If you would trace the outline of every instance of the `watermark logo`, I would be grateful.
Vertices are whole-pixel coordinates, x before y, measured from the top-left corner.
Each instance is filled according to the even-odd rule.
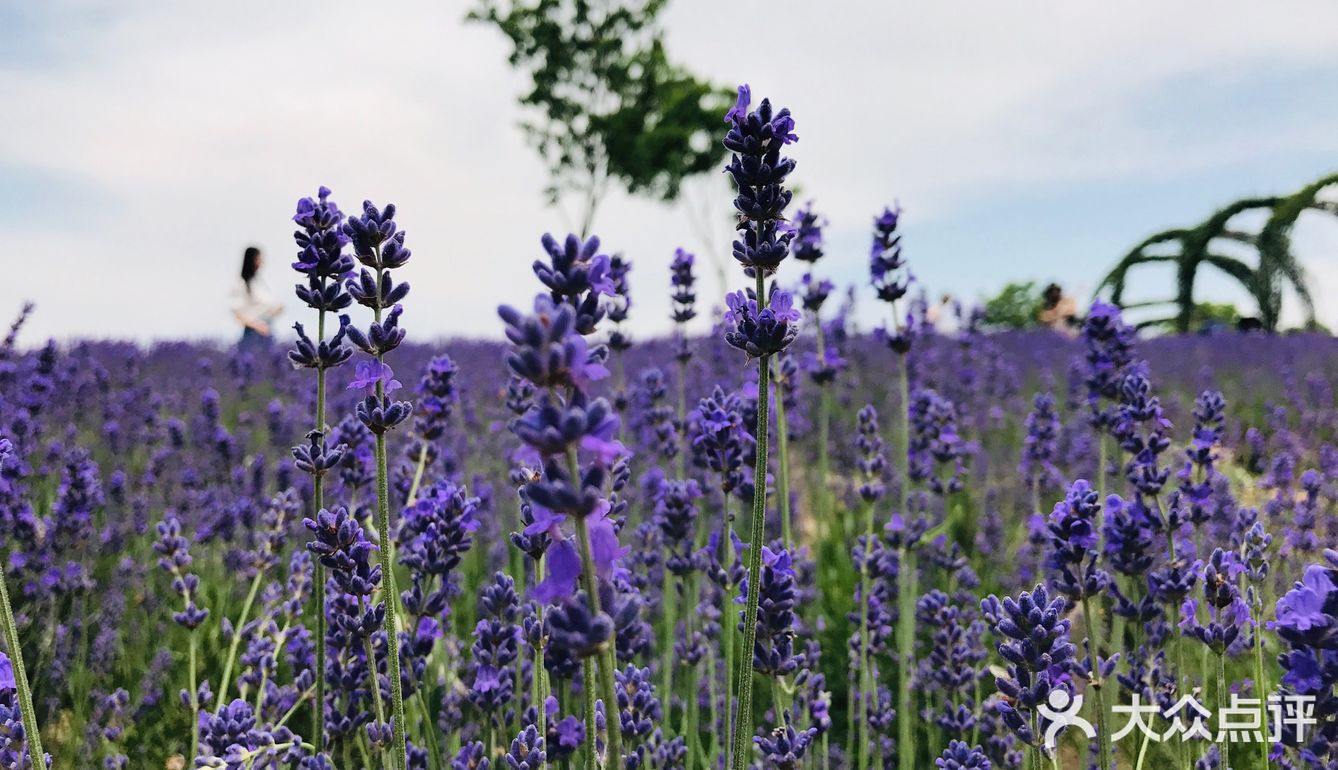
[[[1037,710],[1050,723],[1044,734],[1044,747],[1048,750],[1054,750],[1059,732],[1068,726],[1080,729],[1089,740],[1095,738],[1097,734],[1095,729],[1089,721],[1079,716],[1084,700],[1081,694],[1072,694],[1060,689],[1050,691],[1047,703],[1038,705]]]
[[[1216,713],[1189,694],[1164,707],[1143,701],[1135,692],[1130,703],[1113,705],[1112,711],[1115,716],[1124,718],[1123,726],[1111,735],[1114,742],[1136,734],[1142,739],[1153,742],[1200,740],[1236,743],[1280,742],[1285,738],[1303,745],[1317,723],[1314,696],[1286,693],[1271,695],[1264,701],[1231,693],[1230,702]],[[1053,750],[1059,733],[1066,728],[1077,728],[1090,740],[1097,735],[1091,723],[1079,716],[1084,697],[1057,690],[1050,693],[1047,703],[1037,706],[1038,713],[1050,722],[1044,735],[1044,746]]]

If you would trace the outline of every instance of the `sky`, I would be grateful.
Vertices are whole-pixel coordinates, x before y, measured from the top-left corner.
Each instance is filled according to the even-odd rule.
[[[256,243],[269,257],[262,277],[289,305],[281,327],[307,315],[289,295],[293,203],[324,184],[347,212],[366,199],[397,204],[414,258],[402,274],[413,286],[402,321],[414,339],[501,336],[496,305],[526,303],[539,287],[529,270],[544,232],[566,233],[570,220],[544,201],[545,168],[522,138],[515,99],[527,81],[507,66],[508,46],[495,29],[465,22],[463,2],[91,3],[0,3],[0,232],[0,322],[30,299],[38,306],[22,338],[236,338],[227,300],[244,246]],[[1338,5],[1324,0],[1089,3],[1050,1],[908,3],[672,0],[662,18],[671,58],[722,85],[749,82],[754,94],[791,108],[797,123],[795,187],[828,218],[828,253],[817,272],[863,286],[870,221],[887,204],[903,206],[904,252],[923,287],[974,302],[1013,280],[1058,281],[1083,300],[1118,257],[1152,231],[1195,224],[1224,203],[1250,195],[1287,193],[1338,168]],[[659,335],[669,328],[667,275],[674,248],[728,256],[732,197],[722,174],[691,181],[686,201],[673,206],[612,194],[594,223],[606,249],[632,259],[633,335]],[[1337,328],[1338,218],[1308,212],[1297,225],[1293,246],[1313,278],[1321,320]],[[1151,273],[1132,282],[1131,299],[1170,295],[1168,276]],[[1224,279],[1203,281],[1199,299],[1251,303]],[[720,297],[716,272],[706,268],[701,296]],[[876,302],[863,301],[859,319],[868,326],[879,320]],[[781,279],[796,282],[801,270],[790,264]],[[729,265],[730,288],[745,279]]]

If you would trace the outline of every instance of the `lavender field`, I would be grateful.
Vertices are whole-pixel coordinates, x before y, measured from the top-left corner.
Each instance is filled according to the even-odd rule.
[[[1338,768],[1338,442],[1338,342],[1322,333],[1145,336],[1102,301],[1083,308],[1074,332],[987,332],[970,313],[951,334],[937,331],[900,239],[901,210],[870,201],[867,279],[847,288],[828,281],[823,217],[791,197],[796,118],[743,87],[721,126],[738,223],[728,297],[705,297],[694,255],[665,243],[661,282],[679,332],[651,340],[631,334],[630,260],[594,237],[534,234],[533,269],[514,268],[533,302],[499,309],[494,339],[429,343],[414,331],[414,264],[414,221],[383,201],[355,204],[357,191],[323,189],[272,216],[295,223],[290,272],[301,314],[296,343],[269,347],[30,340],[21,315],[0,351],[0,549],[4,590],[0,663],[0,767],[474,770],[900,770]],[[880,328],[857,328],[853,297],[879,307]],[[706,336],[685,331],[695,317],[713,319]]]

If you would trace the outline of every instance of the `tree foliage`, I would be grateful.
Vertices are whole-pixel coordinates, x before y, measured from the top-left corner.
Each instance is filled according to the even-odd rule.
[[[1011,282],[1002,288],[999,293],[985,302],[982,322],[988,327],[1000,329],[1026,329],[1036,326],[1038,313],[1042,302],[1041,291],[1033,280],[1024,282]]]
[[[582,232],[589,231],[600,200],[615,183],[629,192],[668,201],[677,198],[683,179],[714,168],[723,160],[724,150],[713,133],[732,100],[732,92],[704,81],[669,60],[657,22],[666,0],[480,0],[468,18],[494,25],[511,43],[510,65],[527,73],[531,82],[519,101],[527,113],[521,127],[549,168],[550,180],[546,193],[555,204],[568,194],[580,199]]]
[[[1338,175],[1327,176],[1287,197],[1244,198],[1218,210],[1196,227],[1172,229],[1153,234],[1130,250],[1101,281],[1096,291],[1109,291],[1112,303],[1131,308],[1124,300],[1130,270],[1144,265],[1172,263],[1176,272],[1175,295],[1169,299],[1140,303],[1136,306],[1173,306],[1175,314],[1144,321],[1143,326],[1165,326],[1183,333],[1193,328],[1197,307],[1193,292],[1202,267],[1209,266],[1224,273],[1242,285],[1257,303],[1260,319],[1268,330],[1276,330],[1281,310],[1283,292],[1289,285],[1301,301],[1307,325],[1314,326],[1314,304],[1303,267],[1291,252],[1290,232],[1295,222],[1307,208],[1338,214],[1338,206],[1319,197],[1325,189],[1338,183]],[[1237,217],[1249,211],[1267,211],[1267,222],[1257,234],[1232,227]],[[1259,253],[1257,263],[1252,266],[1242,259],[1220,252],[1217,245],[1230,241],[1251,247]]]

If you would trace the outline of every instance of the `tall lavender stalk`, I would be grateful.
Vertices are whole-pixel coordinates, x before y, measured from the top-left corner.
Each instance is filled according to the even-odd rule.
[[[604,364],[606,349],[590,349],[584,335],[592,334],[606,311],[599,298],[616,292],[609,273],[609,257],[598,253],[598,237],[584,241],[571,234],[561,245],[549,234],[542,239],[551,261],[536,260],[532,268],[551,293],[537,296],[531,317],[511,307],[498,308],[513,349],[507,360],[512,373],[533,383],[541,392],[535,404],[511,424],[512,431],[526,444],[529,456],[543,465],[543,473],[524,486],[537,520],[524,530],[531,536],[547,531],[554,543],[548,557],[548,574],[532,593],[540,602],[567,601],[549,618],[589,618],[581,625],[593,631],[588,643],[565,644],[556,632],[550,641],[552,648],[572,647],[565,655],[583,658],[589,767],[595,760],[595,678],[607,709],[617,706],[615,675],[616,632],[601,595],[621,554],[605,488],[614,464],[627,455],[616,435],[621,427],[617,414],[605,399],[587,397],[586,383],[609,376]],[[606,767],[622,764],[622,735],[613,719],[606,730]],[[560,528],[570,518],[576,535],[569,538]]]
[[[794,539],[791,506],[789,427],[787,419],[787,402],[793,398],[797,384],[797,368],[791,356],[781,356],[778,360],[773,377],[775,388],[776,429],[778,442],[777,495],[779,499],[782,539],[784,546],[788,549],[793,549],[795,544]]]
[[[816,278],[811,269],[803,277],[797,293],[813,325],[816,351],[805,358],[805,367],[818,389],[818,441],[817,470],[819,481],[816,486],[819,520],[832,520],[835,498],[830,489],[830,454],[832,407],[832,385],[843,362],[827,338],[821,315],[822,308],[834,289],[832,281]],[[795,258],[812,266],[824,255],[822,230],[827,221],[813,209],[813,202],[809,201],[796,211],[790,228],[793,234],[792,251]],[[788,529],[788,499],[782,499],[783,523]],[[784,422],[784,409],[778,388],[777,409],[780,422]],[[851,533],[844,518],[840,520],[842,537]],[[782,431],[780,435],[782,450],[786,449],[787,438]],[[786,459],[784,450],[780,459],[784,470]]]
[[[13,612],[6,583],[4,567],[0,566],[0,623],[3,627],[5,645],[9,652],[15,686],[17,692],[28,752],[33,768],[45,767],[44,754],[41,742],[41,737],[25,667],[16,621]],[[9,439],[0,438],[0,464],[4,463],[14,451]]]
[[[882,337],[896,358],[898,405],[895,415],[895,443],[894,448],[897,491],[897,506],[894,521],[909,523],[908,500],[910,479],[910,377],[908,357],[912,338],[911,314],[907,314],[904,326],[898,314],[898,303],[908,292],[911,279],[902,256],[898,229],[900,209],[886,208],[874,221],[870,260],[870,276],[879,299],[889,305],[893,320],[893,328],[882,330]],[[915,758],[914,734],[910,720],[913,709],[910,683],[914,651],[914,608],[917,597],[918,567],[915,550],[918,538],[912,536],[912,527],[906,525],[898,541],[899,570],[897,584],[897,602],[899,614],[896,636],[898,677],[898,765],[901,770],[912,770]]]
[[[694,271],[695,256],[679,247],[671,264],[671,320],[675,323],[676,403],[673,442],[681,442],[687,435],[687,385],[688,367],[692,354],[688,341],[686,324],[697,316]],[[692,750],[689,755],[689,764],[700,751],[700,734],[696,719],[699,706],[697,677],[693,676],[690,682],[688,706],[684,711],[681,733],[690,735]],[[676,479],[685,485],[687,481],[687,447],[675,443],[672,448],[674,454]],[[687,580],[686,596],[689,606],[699,600],[700,570],[692,569]],[[697,631],[696,622],[698,612],[687,612],[685,616],[685,637],[690,643]],[[699,527],[695,543],[698,550],[705,546],[710,527]],[[665,700],[672,703],[672,691],[664,687]],[[676,597],[668,596],[664,601],[674,601]],[[675,629],[670,628],[671,639]]]
[[[159,566],[172,576],[172,588],[183,600],[183,609],[173,615],[174,621],[187,630],[189,635],[188,662],[188,687],[187,697],[192,727],[190,752],[189,757],[193,760],[198,755],[199,735],[200,692],[197,685],[198,647],[198,627],[209,617],[209,610],[198,606],[195,601],[200,579],[188,569],[193,561],[188,549],[188,540],[182,536],[180,521],[175,516],[167,518],[157,526],[158,539],[154,544],[154,551],[159,554]]]
[[[392,743],[393,765],[397,770],[404,770],[407,762],[406,721],[399,660],[398,613],[399,598],[394,577],[394,545],[391,528],[386,433],[407,419],[412,411],[409,402],[390,400],[386,395],[400,386],[384,359],[386,354],[399,346],[406,334],[397,321],[402,311],[398,304],[409,292],[408,283],[394,283],[389,271],[404,265],[412,254],[404,245],[404,234],[394,221],[395,208],[392,203],[379,211],[370,201],[364,201],[362,216],[349,218],[343,228],[352,244],[355,257],[363,266],[357,279],[349,279],[347,289],[355,301],[373,310],[374,319],[366,334],[351,325],[347,330],[352,343],[374,359],[368,366],[359,365],[359,376],[355,384],[373,390],[357,406],[357,416],[375,436],[375,460],[377,476],[377,528],[386,607],[385,620],[387,671],[391,693]],[[373,657],[368,663],[375,672],[375,661]]]
[[[787,255],[793,232],[782,232],[781,220],[792,195],[782,184],[796,163],[780,154],[783,147],[797,140],[788,108],[773,112],[770,102],[764,98],[756,111],[748,112],[751,95],[748,85],[739,86],[737,102],[724,119],[730,127],[723,144],[733,153],[727,168],[739,192],[733,203],[740,216],[741,238],[733,243],[734,256],[755,280],[753,298],[740,291],[726,297],[729,309],[725,317],[727,342],[758,361],[755,486],[747,563],[749,586],[759,586],[763,550],[768,464],[770,357],[786,348],[797,335],[799,315],[789,294],[780,291],[768,298],[765,281]],[[757,637],[758,591],[751,591],[747,598],[744,614],[743,663],[739,676],[732,768],[748,767],[753,734],[753,652]]]
[[[317,382],[314,427],[308,435],[311,446],[294,448],[296,465],[313,477],[312,518],[324,507],[324,478],[326,471],[338,465],[343,455],[342,448],[329,449],[326,445],[326,382],[328,370],[345,362],[353,352],[342,343],[347,323],[346,318],[331,340],[326,340],[327,314],[347,308],[353,300],[338,279],[353,269],[353,259],[342,252],[349,239],[342,231],[343,214],[329,197],[331,190],[321,186],[316,199],[306,198],[299,200],[293,220],[301,229],[293,234],[300,251],[293,268],[306,277],[306,282],[296,284],[296,294],[307,306],[317,311],[317,333],[314,342],[308,338],[301,324],[294,324],[300,340],[288,356],[295,367],[315,369]],[[323,751],[325,744],[324,713],[327,657],[325,604],[326,568],[318,559],[314,566],[314,599],[316,619],[316,664],[312,740],[318,751]]]
[[[1051,582],[1057,591],[1081,608],[1087,640],[1087,673],[1096,714],[1098,753],[1101,768],[1110,768],[1111,743],[1104,704],[1102,662],[1099,657],[1098,618],[1093,618],[1093,599],[1099,599],[1112,583],[1109,574],[1097,567],[1100,552],[1098,519],[1101,506],[1098,491],[1083,479],[1072,485],[1064,500],[1056,505],[1047,523],[1050,539],[1050,547],[1045,564],[1052,572]]]
[[[885,491],[881,479],[886,464],[882,451],[883,445],[879,432],[877,412],[872,405],[866,405],[858,412],[856,446],[860,455],[858,463],[865,480],[859,490],[865,513],[863,540],[863,556],[860,560],[860,619],[859,664],[861,717],[858,721],[859,739],[858,767],[862,770],[868,766],[868,736],[867,703],[875,688],[870,662],[870,604],[872,593],[870,563],[874,549],[875,508]]]

